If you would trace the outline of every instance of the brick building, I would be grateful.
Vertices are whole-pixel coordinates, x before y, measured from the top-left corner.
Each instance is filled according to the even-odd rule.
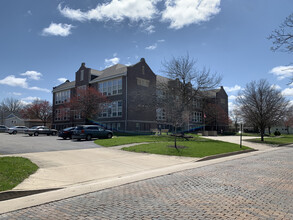
[[[97,123],[103,125],[109,129],[125,131],[150,131],[157,128],[172,128],[164,116],[164,110],[156,107],[156,99],[157,93],[156,86],[157,82],[169,79],[154,74],[143,57],[139,62],[130,66],[119,64],[109,67],[101,71],[88,68],[83,62],[75,75],[75,81],[67,81],[60,85],[53,88],[53,127],[57,129],[88,123]],[[92,122],[82,117],[82,113],[68,108],[66,104],[70,99],[76,95],[76,90],[89,87],[93,87],[107,97],[108,101],[107,106]],[[202,106],[198,105],[196,111],[190,120],[190,127],[203,125],[203,111]],[[228,103],[226,94],[226,101]]]

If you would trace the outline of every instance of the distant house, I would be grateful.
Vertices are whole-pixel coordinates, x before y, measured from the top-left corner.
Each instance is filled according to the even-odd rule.
[[[16,113],[10,113],[4,120],[4,125],[8,127],[19,126],[25,126],[30,127],[34,126],[43,125],[43,122],[41,120],[37,119],[26,119],[22,118],[20,114]]]

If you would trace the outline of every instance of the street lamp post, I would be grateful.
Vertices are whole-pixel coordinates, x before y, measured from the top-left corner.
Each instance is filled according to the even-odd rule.
[[[243,125],[241,122],[240,127],[240,148],[242,148],[242,137],[243,129]]]

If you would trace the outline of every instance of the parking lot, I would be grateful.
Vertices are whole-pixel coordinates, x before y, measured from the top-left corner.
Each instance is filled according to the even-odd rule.
[[[0,133],[0,154],[16,154],[25,153],[42,152],[57,151],[70,150],[85,149],[96,148],[100,147],[92,141],[80,141],[64,140],[56,136],[49,136],[43,135],[35,136],[31,136],[24,134],[9,135],[8,133]]]

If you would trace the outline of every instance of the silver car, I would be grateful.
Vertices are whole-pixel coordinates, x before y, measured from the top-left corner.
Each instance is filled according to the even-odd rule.
[[[28,127],[24,126],[15,126],[10,128],[9,128],[7,132],[10,134],[14,134],[14,135],[18,133],[23,133],[29,129]]]
[[[4,125],[0,125],[0,132],[7,132],[8,131],[8,127]]]

